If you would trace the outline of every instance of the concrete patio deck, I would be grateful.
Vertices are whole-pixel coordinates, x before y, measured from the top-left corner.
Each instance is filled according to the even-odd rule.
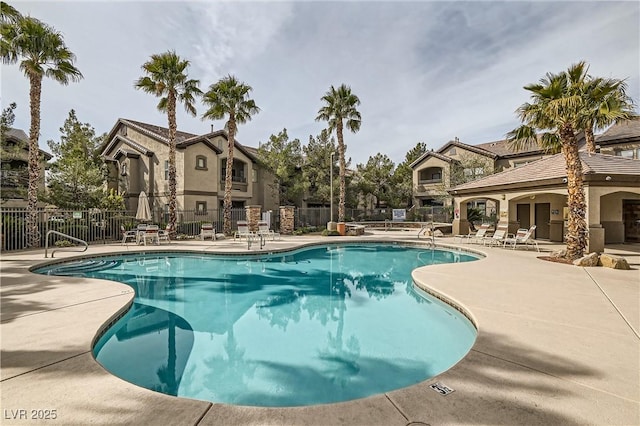
[[[131,384],[109,374],[92,358],[91,342],[102,325],[127,306],[133,297],[131,288],[123,284],[89,279],[35,275],[28,268],[44,261],[43,250],[2,254],[0,265],[1,424],[42,424],[283,425],[388,425],[449,424],[640,425],[640,245],[608,246],[606,252],[624,255],[635,270],[624,271],[601,268],[583,268],[539,260],[535,251],[504,249],[462,244],[486,254],[486,258],[476,262],[428,266],[413,271],[413,281],[450,297],[472,314],[479,328],[478,339],[468,355],[451,369],[418,385],[346,403],[292,408],[269,408],[234,406],[167,396]],[[209,252],[247,252],[246,244],[226,240],[177,242],[155,248],[114,245],[92,245],[84,255],[137,250],[189,250]],[[374,232],[360,238],[283,237],[280,241],[268,241],[265,250],[272,251],[320,241],[416,240],[414,232]],[[428,387],[439,381],[456,391],[444,397]],[[38,419],[48,412],[55,410],[55,419]],[[72,257],[78,253],[58,252],[56,258]],[[438,244],[452,245],[452,238],[439,238]],[[546,251],[555,246],[542,245]]]

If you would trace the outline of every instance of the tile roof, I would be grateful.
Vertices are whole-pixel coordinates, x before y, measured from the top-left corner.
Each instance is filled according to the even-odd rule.
[[[601,144],[618,143],[622,143],[628,140],[640,141],[640,118],[636,118],[636,119],[619,122],[613,125],[602,134],[596,137],[596,143]]]
[[[490,152],[498,156],[503,157],[526,154],[533,154],[545,151],[537,145],[531,145],[522,149],[512,150],[509,146],[507,139],[503,140],[479,144],[474,146],[476,147]]]
[[[28,144],[29,142],[29,137],[22,129],[14,128],[10,128],[6,131],[5,138],[11,138],[19,140]],[[54,156],[45,150],[39,149],[40,153],[44,156],[46,161],[50,160]],[[24,148],[28,150],[28,145]]]
[[[166,141],[170,140],[169,139],[169,132],[168,128],[154,125],[133,120],[127,119],[120,119],[124,122],[128,124],[138,128],[144,131],[152,133],[157,136]],[[177,130],[176,133],[176,143],[179,143],[187,139],[197,136],[197,135],[190,133]]]
[[[421,155],[420,157],[410,164],[411,169],[412,168],[419,164],[428,157],[431,156],[450,163],[454,161],[453,158],[444,155],[434,151],[427,151],[427,152]]]
[[[477,180],[463,184],[451,189],[456,191],[486,188],[495,186],[548,180],[553,179],[560,179],[566,176],[566,166],[563,154],[557,154],[522,166],[508,169],[502,172],[487,176]],[[640,176],[640,161],[616,156],[601,154],[589,154],[585,152],[579,152],[584,174],[607,174]]]
[[[208,137],[222,136],[227,138],[227,132],[223,130],[216,131],[201,135],[198,135],[186,132],[178,131],[176,133],[176,145],[178,148],[187,146],[202,141],[206,143]],[[168,128],[154,125],[133,120],[125,119],[119,119],[124,123],[138,129],[148,134],[150,133],[160,138],[166,142],[168,142]],[[245,146],[239,143],[236,138],[235,143],[236,148],[238,149],[250,158],[254,162],[258,161],[256,160],[257,149]],[[219,153],[222,151],[213,145],[207,144],[215,151]]]
[[[19,140],[28,142],[29,138],[27,134],[21,129],[13,128],[9,128],[5,135],[7,136],[5,137],[12,137]]]
[[[483,155],[494,158],[496,157],[496,154],[492,152],[485,149],[479,145],[469,145],[461,142],[457,140],[453,141],[448,142],[436,151],[437,152],[442,154],[444,151],[448,150],[450,146],[454,146],[474,152]]]

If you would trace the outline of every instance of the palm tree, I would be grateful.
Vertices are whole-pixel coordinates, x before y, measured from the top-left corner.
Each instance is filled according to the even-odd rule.
[[[318,112],[317,121],[323,120],[328,122],[328,127],[329,131],[335,130],[337,135],[339,163],[340,192],[339,197],[338,222],[344,222],[345,216],[345,209],[346,187],[345,177],[346,173],[345,149],[343,137],[343,126],[346,125],[347,129],[354,133],[360,130],[361,122],[361,114],[357,111],[356,106],[360,105],[360,100],[356,95],[352,93],[350,87],[343,84],[336,89],[333,85],[321,99],[325,104]]]
[[[42,78],[48,77],[66,86],[71,81],[78,81],[82,78],[82,74],[73,64],[76,56],[66,47],[62,35],[52,27],[34,18],[29,17],[17,18],[14,22],[4,21],[4,16],[0,28],[0,50],[4,64],[13,64],[19,62],[19,68],[29,80],[30,86],[30,110],[31,116],[29,140],[28,166],[29,170],[28,197],[28,211],[26,227],[28,247],[37,247],[40,242],[37,219],[38,186],[40,179],[40,154],[38,142],[41,121],[40,112]]]
[[[586,206],[581,163],[579,157],[576,133],[583,128],[589,105],[583,91],[587,77],[585,64],[581,62],[570,67],[567,71],[556,74],[549,73],[537,83],[523,87],[531,93],[532,102],[523,104],[516,110],[524,125],[508,133],[507,137],[512,149],[519,149],[528,145],[537,144],[549,151],[561,151],[565,159],[567,176],[568,204],[569,212],[567,242],[567,257],[573,259],[581,257],[587,248],[588,230],[586,220]]]
[[[583,127],[585,132],[585,138],[588,152],[592,153],[596,153],[596,147],[594,133],[595,130],[602,130],[614,123],[621,120],[627,120],[635,117],[633,100],[626,95],[627,84],[622,80],[614,79],[595,78],[585,82],[583,92],[587,102],[588,107],[584,119]]]
[[[204,94],[203,103],[210,108],[202,115],[203,119],[219,120],[228,115],[226,126],[228,130],[228,154],[226,163],[225,184],[223,211],[223,231],[225,235],[231,235],[232,229],[231,214],[232,198],[231,200],[233,158],[235,142],[235,136],[237,132],[237,124],[243,124],[251,120],[253,115],[257,114],[260,110],[256,105],[254,100],[249,98],[249,94],[252,90],[251,86],[238,81],[234,76],[228,75],[209,87],[209,91]]]
[[[10,5],[4,2],[0,2],[0,22],[4,24],[4,23],[11,24],[16,24],[22,17],[19,11],[18,11]]]
[[[176,133],[177,129],[176,116],[176,106],[178,102],[182,103],[189,114],[196,115],[194,104],[196,96],[202,93],[198,87],[199,80],[189,79],[186,70],[189,65],[189,61],[183,60],[173,51],[168,51],[163,53],[151,55],[151,60],[143,64],[142,69],[148,74],[140,78],[135,82],[135,88],[162,98],[157,105],[158,110],[167,113],[169,130],[169,219],[170,238],[175,237],[176,229],[177,210],[176,191]]]

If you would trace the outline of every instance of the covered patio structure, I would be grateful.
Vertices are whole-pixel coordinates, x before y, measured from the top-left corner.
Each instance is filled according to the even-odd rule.
[[[567,183],[565,161],[561,153],[534,162],[485,177],[450,189],[453,200],[454,212],[453,235],[468,233],[467,207],[470,202],[480,199],[493,200],[497,205],[497,220],[501,223],[508,223],[510,232],[536,225],[535,238],[562,243],[566,231],[567,209]],[[640,242],[640,161],[617,156],[580,152],[582,165],[587,211],[586,217],[589,230],[588,252],[603,252],[605,243]]]

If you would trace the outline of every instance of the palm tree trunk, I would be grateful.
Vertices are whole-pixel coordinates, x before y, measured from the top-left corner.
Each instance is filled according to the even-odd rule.
[[[596,153],[596,148],[595,139],[592,127],[588,125],[585,129],[585,137],[587,149],[588,154],[589,153]]]
[[[177,184],[176,179],[176,140],[175,140],[177,128],[176,117],[176,101],[175,92],[169,91],[168,98],[167,109],[169,125],[169,216],[170,238],[175,240],[176,232],[177,210],[177,197],[176,188]]]
[[[225,186],[223,210],[223,231],[226,236],[232,236],[232,219],[231,215],[232,199],[231,195],[232,189],[232,176],[233,158],[235,141],[234,140],[236,131],[235,116],[232,112],[230,115],[228,125],[228,152],[225,177]]]
[[[586,205],[583,181],[582,165],[579,156],[578,147],[573,128],[569,123],[560,129],[560,136],[562,143],[562,152],[566,162],[568,201],[569,216],[568,218],[567,249],[567,257],[570,259],[575,259],[583,256],[587,247],[588,231],[586,220]]]
[[[344,222],[345,218],[345,209],[346,187],[345,177],[346,173],[346,168],[345,153],[343,139],[343,130],[342,121],[340,120],[337,124],[336,130],[338,143],[339,166],[340,190],[339,194],[338,215],[338,222]]]
[[[38,188],[40,180],[40,159],[38,142],[40,127],[40,114],[41,92],[42,75],[34,73],[29,73],[30,87],[30,111],[31,117],[28,162],[29,173],[28,184],[28,205],[26,221],[27,247],[39,247],[40,243],[40,235],[38,227],[38,216],[37,212],[38,194]]]

